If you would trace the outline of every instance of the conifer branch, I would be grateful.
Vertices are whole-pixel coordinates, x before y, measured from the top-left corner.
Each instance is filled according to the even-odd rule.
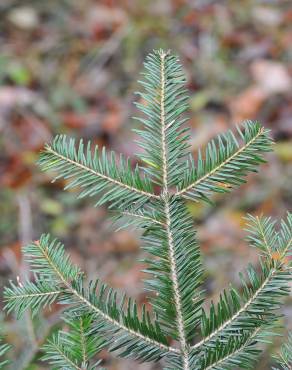
[[[229,157],[219,164],[208,173],[207,173],[203,176],[199,178],[195,181],[184,188],[178,191],[175,195],[180,196],[187,192],[191,189],[197,186],[202,182],[210,177],[221,169],[238,156],[256,141],[257,138],[265,132],[263,128],[260,128],[254,137],[253,137],[244,145],[238,149]]]
[[[3,339],[4,338],[0,337],[0,369],[3,369],[9,362],[9,360],[4,359],[4,358],[11,348],[11,346],[6,343],[2,343]]]
[[[56,289],[56,285],[51,282],[43,281],[37,278],[35,282],[31,282],[27,281],[20,284],[21,285],[16,285],[12,282],[10,282],[10,287],[6,287],[4,291],[4,299],[6,303],[5,308],[8,312],[15,311],[18,317],[21,317],[28,307],[32,308],[31,309],[32,315],[34,315],[38,312],[40,308],[50,307],[57,299],[63,292],[62,288]]]
[[[166,134],[165,111],[165,106],[164,108],[165,102],[165,57],[168,55],[163,52],[159,54],[161,61],[160,78],[161,82],[160,83],[161,87],[160,96],[160,114],[161,136],[161,146],[162,168],[162,181],[163,191],[167,196],[168,188],[168,172],[167,170],[168,166],[167,153]]]
[[[220,325],[217,329],[211,332],[208,336],[204,338],[199,342],[192,346],[191,349],[194,350],[202,346],[207,344],[215,337],[220,335],[228,326],[232,326],[233,323],[239,318],[242,313],[245,314],[249,311],[249,307],[254,303],[258,296],[264,289],[266,286],[272,279],[276,273],[276,269],[273,269],[268,276],[251,296],[248,301],[227,320]]]
[[[170,228],[171,225],[168,196],[169,189],[168,189],[167,152],[166,139],[165,114],[165,110],[164,106],[165,102],[165,58],[167,54],[160,52],[161,66],[160,78],[161,80],[160,105],[161,134],[162,161],[163,165],[162,170],[162,179],[164,203],[164,208],[166,223],[166,231],[168,243],[169,253],[169,257],[170,267],[174,293],[174,298],[176,310],[178,330],[182,352],[185,353],[186,349],[186,340],[184,331],[181,307],[181,301],[178,284],[177,271],[173,241],[172,234]]]
[[[241,147],[231,130],[226,134],[218,137],[216,141],[212,141],[207,146],[204,161],[200,150],[197,166],[195,166],[193,159],[190,159],[190,166],[176,191],[175,195],[196,201],[201,200],[209,201],[210,194],[213,192],[228,192],[232,187],[245,182],[244,177],[249,172],[255,172],[257,165],[265,162],[262,157],[262,154],[271,150],[271,141],[268,135],[269,130],[266,130],[257,123],[247,121],[244,126],[244,130],[237,129],[243,143]]]
[[[60,331],[54,334],[48,342],[43,348],[47,353],[44,357],[44,359],[48,359],[51,364],[62,368],[86,370],[95,370],[101,361],[98,361],[93,364],[94,358],[107,344],[105,340],[96,335],[93,335],[93,318],[89,315],[70,316],[66,314],[65,321],[68,327],[66,331]],[[57,352],[57,355],[52,358],[49,353]]]
[[[243,281],[244,289],[244,299],[245,303],[239,308],[238,293],[233,289],[229,294],[225,293],[224,297],[221,297],[218,305],[217,312],[212,305],[209,319],[207,319],[205,313],[203,314],[202,325],[202,333],[204,338],[192,347],[192,350],[203,350],[204,347],[212,347],[217,340],[225,341],[237,333],[249,332],[252,328],[260,327],[268,323],[271,318],[276,317],[275,311],[278,309],[284,297],[289,294],[288,282],[291,278],[288,271],[283,271],[279,263],[276,268],[269,268],[267,264],[262,266],[262,275],[260,279],[256,276],[256,272],[250,267],[248,274],[250,278],[250,282]],[[251,289],[247,286],[251,283]]]
[[[49,276],[51,269],[52,277],[56,276],[66,290],[64,294],[69,293],[75,298],[72,303],[83,303],[89,312],[97,314],[97,316],[103,319],[107,322],[113,325],[116,329],[126,333],[131,337],[141,340],[145,345],[149,344],[155,348],[165,352],[171,352],[178,353],[178,350],[167,345],[164,337],[160,335],[163,342],[159,342],[152,337],[147,335],[146,332],[147,328],[144,325],[145,335],[141,331],[137,331],[123,323],[118,319],[112,316],[100,307],[90,301],[89,297],[86,297],[83,286],[79,286],[81,273],[79,269],[72,265],[68,258],[69,257],[64,257],[63,247],[55,242],[50,242],[49,236],[43,236],[40,240],[31,245],[26,248],[27,256],[30,256],[30,263],[33,269],[37,269],[37,273],[41,275],[45,273],[45,276]],[[48,267],[46,271],[39,269],[40,265]],[[129,317],[126,321],[135,319],[130,317]],[[74,287],[73,282],[77,282]],[[63,256],[61,260],[59,256]],[[60,301],[64,301],[63,297]],[[65,265],[67,269],[64,270]]]
[[[183,319],[182,306],[177,271],[177,264],[174,243],[171,228],[171,223],[169,201],[168,174],[167,167],[168,169],[168,150],[166,140],[165,104],[165,59],[167,55],[163,52],[160,52],[161,66],[160,82],[161,86],[160,99],[160,109],[161,131],[161,141],[162,161],[163,165],[162,170],[162,193],[164,205],[164,211],[166,223],[166,232],[169,251],[169,257],[170,269],[173,292],[176,315],[177,328],[181,351],[183,359],[183,366],[184,370],[188,370],[190,369],[189,365],[188,352],[185,329]]]
[[[272,221],[270,217],[263,217],[248,215],[247,219],[248,223],[248,227],[247,230],[249,233],[247,240],[251,243],[251,245],[258,249],[264,256],[269,258],[269,260],[273,260],[273,254],[276,250],[278,242],[278,234],[275,230],[275,221]]]
[[[288,334],[287,342],[284,343],[281,347],[279,353],[275,356],[273,356],[280,366],[281,366],[281,370],[292,370],[292,333],[291,330]],[[275,370],[280,370],[280,369],[272,368]]]
[[[232,287],[223,291],[215,305],[212,301],[209,311],[203,309],[203,271],[200,251],[193,229],[193,220],[184,203],[186,199],[211,202],[212,192],[222,193],[245,182],[246,175],[264,161],[263,155],[272,149],[268,131],[255,122],[247,121],[242,129],[238,129],[239,141],[231,130],[208,143],[204,154],[199,151],[196,166],[188,150],[188,129],[184,128],[187,97],[184,88],[185,78],[177,58],[160,49],[146,57],[142,99],[137,105],[145,117],[138,118],[144,128],[135,131],[139,134],[138,144],[143,150],[138,156],[145,166],[132,168],[129,159],[92,147],[89,142],[85,148],[82,139],[78,144],[65,136],[57,136],[41,155],[40,162],[43,169],[58,171],[57,178],[64,178],[67,188],[78,186],[81,190],[80,197],[98,196],[96,206],[105,204],[116,211],[116,220],[126,217],[123,227],[133,225],[141,227],[147,277],[144,287],[153,294],[148,298],[152,311],[143,304],[141,311],[135,301],[125,296],[119,296],[117,292],[97,280],[87,283],[82,271],[72,263],[62,244],[46,235],[23,249],[34,274],[34,280],[11,284],[5,291],[6,311],[15,311],[19,317],[28,308],[35,314],[42,308],[56,302],[68,307],[64,319],[69,330],[56,333],[44,347],[46,360],[55,368],[96,370],[101,361],[93,363],[95,355],[105,347],[123,357],[130,357],[143,362],[164,360],[168,370],[232,370],[236,367],[252,369],[260,351],[255,345],[267,342],[279,317],[278,310],[288,293],[292,267],[289,259],[292,255],[292,214],[288,212],[287,219],[282,221],[280,230],[275,227],[275,221],[268,217],[248,216],[249,243],[260,252],[259,269],[250,265],[241,277],[242,291]],[[290,341],[280,356],[283,369],[290,370],[286,354],[290,349]],[[159,195],[152,190],[157,186],[161,189]],[[201,339],[196,339],[199,330]]]
[[[50,349],[56,358],[56,354],[57,352],[58,359],[58,363],[62,363],[63,368],[70,369],[83,370],[84,368],[79,367],[77,364],[72,361],[66,352],[66,350],[64,346],[61,347],[58,343],[59,342],[59,338],[55,337],[54,336],[52,340],[48,342],[47,346],[43,348],[48,351],[48,354],[50,354]],[[46,357],[43,358],[46,360]],[[55,362],[57,362],[56,359]]]
[[[40,297],[44,297],[52,295],[55,296],[60,294],[63,292],[60,290],[56,291],[44,292],[38,293],[32,294],[34,293],[29,294],[25,294],[13,295],[9,296],[9,299],[20,299],[20,300],[28,298]]]
[[[146,223],[148,222],[157,224],[163,226],[165,226],[164,223],[158,220],[153,217],[148,216],[144,216],[143,214],[137,212],[131,211],[125,211],[121,212],[123,216],[127,216],[140,219],[141,222],[145,221]]]
[[[150,182],[140,176],[138,166],[132,174],[129,162],[122,155],[117,161],[116,156],[112,151],[109,159],[104,148],[100,154],[96,146],[93,152],[89,141],[85,150],[82,139],[76,148],[74,139],[69,139],[64,135],[60,135],[55,137],[51,145],[46,145],[45,150],[41,155],[39,162],[43,170],[56,170],[60,173],[56,178],[62,177],[71,181],[65,188],[78,186],[84,190],[80,193],[80,197],[98,195],[102,192],[102,196],[97,203],[99,205],[109,202],[115,207],[132,203],[142,204],[146,202],[150,199],[157,199],[160,197],[152,192],[152,188]]]
[[[272,261],[273,256],[272,255],[272,249],[268,242],[262,225],[260,221],[259,217],[256,217],[256,221],[260,235],[263,241],[265,248],[267,251],[269,257]]]
[[[281,252],[280,258],[281,262],[287,255],[289,250],[290,250],[290,254],[288,255],[291,255],[292,243],[292,237],[288,242],[284,248]]]
[[[188,350],[184,325],[182,309],[182,305],[179,287],[177,271],[177,265],[176,261],[174,244],[171,229],[171,225],[170,212],[168,200],[166,194],[165,199],[165,206],[166,226],[166,230],[168,242],[169,252],[169,258],[171,273],[171,278],[173,286],[174,296],[174,300],[176,312],[176,317],[177,325],[179,336],[180,347],[182,352],[183,358],[184,370],[189,370]]]
[[[280,301],[278,300],[289,293],[288,281],[291,280],[287,266],[282,265],[286,255],[291,254],[290,240],[289,238],[292,232],[291,223],[291,214],[288,213],[287,222],[282,221],[282,227],[280,231],[282,239],[278,237],[278,233],[274,231],[274,222],[267,218],[261,219],[250,216],[248,218],[252,223],[249,224],[251,234],[249,238],[253,245],[261,250],[270,251],[266,256],[266,261],[261,263],[261,276],[259,277],[251,265],[248,270],[249,282],[247,282],[242,278],[244,289],[244,303],[240,307],[239,294],[233,288],[228,295],[225,291],[218,304],[217,313],[213,304],[210,311],[210,318],[208,319],[203,315],[202,329],[204,338],[192,347],[192,350],[198,349],[207,346],[213,345],[215,338],[222,337],[226,338],[240,327],[240,330],[249,330],[253,327],[261,326],[265,323],[266,317],[270,320],[274,310],[278,308]],[[278,251],[279,257],[274,258],[273,249]],[[289,248],[286,244],[288,234],[288,242]]]
[[[145,90],[145,93],[138,93],[147,104],[136,103],[137,106],[145,116],[147,118],[134,117],[143,124],[143,130],[135,130],[140,136],[138,143],[143,150],[138,156],[148,166],[143,169],[150,177],[152,181],[162,187],[167,182],[169,187],[177,185],[183,175],[185,168],[184,164],[189,146],[187,142],[188,136],[188,129],[183,127],[185,119],[183,115],[187,108],[187,96],[184,88],[185,78],[177,57],[172,55],[168,52],[162,50],[158,50],[148,56],[144,65],[145,66],[144,81],[139,81]],[[167,179],[162,177],[167,175]]]
[[[113,183],[113,184],[126,189],[130,191],[135,192],[144,196],[157,199],[158,197],[157,195],[150,193],[147,192],[126,184],[111,177],[103,174],[88,167],[80,163],[62,155],[56,151],[50,146],[46,146],[46,151],[52,154],[58,158],[75,166],[80,168],[83,171],[91,173],[97,177],[99,177],[103,179],[108,182]]]
[[[143,207],[138,208],[136,207],[128,207],[124,209],[119,210],[118,212],[114,212],[112,219],[115,226],[117,226],[116,230],[124,229],[129,227],[131,228],[138,227],[145,231],[149,227],[154,226],[158,226],[164,228],[166,222],[162,219],[162,215],[157,211],[156,202],[149,202]]]
[[[118,327],[120,329],[126,331],[130,335],[138,338],[155,346],[155,347],[159,347],[160,349],[174,352],[179,352],[174,348],[167,346],[163,343],[157,342],[151,338],[148,337],[127,327],[103,312],[77,291],[68,284],[67,287],[70,292],[75,296],[76,296],[79,301],[83,303],[88,307],[90,312],[96,313],[101,316],[102,316],[102,318]]]
[[[288,211],[286,221],[284,220],[281,221],[281,229],[279,233],[279,239],[278,237],[279,247],[278,249],[280,254],[280,259],[281,261],[285,260],[286,257],[291,257],[292,253],[292,213]]]
[[[243,338],[236,339],[236,337],[231,339],[226,347],[221,346],[221,350],[216,353],[216,349],[212,350],[210,354],[207,353],[207,357],[209,354],[209,360],[213,358],[219,357],[219,359],[209,365],[210,366],[200,368],[203,370],[212,370],[210,369],[219,370],[230,370],[234,368],[234,366],[240,365],[244,365],[245,368],[251,369],[251,366],[255,360],[254,355],[258,355],[259,351],[257,350],[253,350],[254,345],[253,341],[257,336],[261,329],[262,328],[256,328],[250,336],[243,336]],[[220,358],[220,352],[223,352],[225,349],[226,355]],[[242,353],[247,350],[249,357],[249,359],[245,353]]]

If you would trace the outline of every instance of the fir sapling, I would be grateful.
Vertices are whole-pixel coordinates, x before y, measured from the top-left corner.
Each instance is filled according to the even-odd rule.
[[[56,369],[98,369],[96,355],[105,348],[119,356],[135,359],[140,362],[159,361],[164,369],[203,370],[254,369],[262,348],[261,344],[270,340],[279,320],[279,308],[288,294],[291,275],[292,221],[290,212],[277,229],[272,218],[248,216],[249,243],[260,252],[257,266],[250,265],[241,275],[242,287],[241,291],[231,286],[222,292],[217,303],[212,303],[210,309],[204,309],[204,268],[192,220],[184,202],[211,202],[214,193],[226,193],[245,182],[246,175],[263,163],[265,153],[271,151],[271,140],[268,131],[256,122],[246,121],[242,127],[219,136],[208,144],[195,161],[190,152],[189,135],[184,114],[188,107],[184,75],[177,57],[159,49],[146,57],[141,97],[143,102],[136,103],[143,115],[137,118],[142,127],[136,130],[141,151],[138,155],[139,164],[133,169],[128,158],[61,135],[57,136],[42,152],[39,163],[43,170],[57,172],[57,178],[66,179],[67,188],[76,187],[80,189],[79,197],[93,197],[96,206],[106,205],[115,212],[117,218],[125,225],[134,224],[143,230],[142,247],[148,256],[145,260],[147,276],[144,287],[149,293],[149,305],[141,307],[131,298],[121,294],[98,280],[88,283],[79,267],[72,263],[62,244],[49,235],[42,235],[38,241],[24,247],[24,254],[34,274],[34,279],[20,284],[13,283],[5,289],[6,310],[20,316],[29,308],[33,314],[55,302],[67,306],[64,316],[70,331],[55,333],[43,348],[44,358]],[[289,362],[287,369],[291,367],[291,357],[284,348],[281,359]]]

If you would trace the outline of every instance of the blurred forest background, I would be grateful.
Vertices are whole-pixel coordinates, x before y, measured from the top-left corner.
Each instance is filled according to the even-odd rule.
[[[87,139],[131,156],[136,152],[135,136],[131,129],[138,124],[130,117],[138,115],[133,103],[144,58],[153,48],[171,49],[179,55],[187,76],[187,85],[190,95],[189,124],[191,128],[191,144],[194,152],[217,134],[231,128],[245,119],[257,119],[271,130],[275,142],[274,152],[268,155],[268,164],[261,167],[259,173],[248,176],[248,183],[228,195],[218,195],[214,198],[215,206],[190,204],[189,208],[193,216],[207,271],[206,288],[208,296],[216,300],[220,291],[232,281],[239,284],[238,274],[249,262],[256,262],[256,254],[245,243],[244,217],[247,212],[282,217],[292,206],[292,0],[225,1],[197,0],[49,0],[0,0],[0,185],[0,280],[1,290],[8,280],[27,275],[27,268],[22,260],[21,245],[39,237],[42,232],[49,232],[64,241],[73,259],[85,269],[89,277],[99,277],[143,302],[146,298],[143,290],[139,244],[139,231],[127,230],[114,233],[106,208],[94,208],[91,200],[77,200],[75,191],[63,192],[63,182],[50,183],[51,175],[42,173],[35,163],[41,148],[54,134],[62,133]],[[18,359],[10,369],[49,369],[39,359],[42,354],[35,349],[58,324],[58,306],[33,322],[28,316],[19,323],[12,317],[1,317],[1,330],[14,347],[13,356]],[[159,369],[158,365],[138,365],[126,360],[116,360],[103,352],[105,366],[110,370]],[[270,369],[270,355],[278,346],[279,338],[274,345],[267,348],[257,369]],[[292,303],[290,298],[283,311],[287,316],[283,324],[291,328]]]

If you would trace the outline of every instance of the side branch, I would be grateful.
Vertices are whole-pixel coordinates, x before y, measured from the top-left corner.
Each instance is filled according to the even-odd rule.
[[[196,201],[202,200],[210,202],[210,197],[213,192],[218,193],[228,192],[232,188],[240,185],[245,182],[246,175],[250,172],[255,172],[258,165],[265,162],[263,154],[270,151],[272,142],[267,131],[256,122],[247,121],[242,130],[238,129],[238,132],[241,138],[242,144],[239,143],[231,130],[224,134],[220,135],[214,140],[208,143],[204,152],[199,151],[197,163],[195,164],[191,156],[187,168],[185,168],[184,175],[174,195]]]
[[[140,219],[141,220],[145,220],[143,221],[148,222],[156,224],[163,226],[165,226],[163,222],[160,221],[155,219],[155,218],[148,216],[144,216],[143,214],[135,213],[131,211],[122,211],[121,213],[122,215],[131,217]]]
[[[204,370],[218,369],[218,365],[225,363],[231,360],[238,355],[248,347],[252,345],[252,341],[256,338],[261,328],[256,328],[252,334],[253,335],[249,336],[247,340],[240,346],[235,351],[231,352],[222,358],[218,359],[217,361],[210,365],[204,368]],[[253,358],[251,357],[249,360],[250,360]]]
[[[159,199],[159,196],[154,194],[137,188],[126,184],[102,173],[97,171],[78,162],[70,158],[59,153],[50,146],[47,146],[46,149],[47,152],[52,154],[56,157],[74,166],[79,168],[83,171],[90,173],[97,177],[105,180],[108,182],[130,191],[150,198]]]
[[[59,290],[61,291],[55,291],[40,293],[23,294],[15,295],[9,295],[9,300],[18,299],[33,298],[49,296],[54,296],[59,295],[63,293],[63,291]]]
[[[84,369],[80,367],[70,359],[64,351],[54,343],[52,342],[50,342],[50,344],[59,355],[67,364],[68,365],[72,367],[73,369],[78,370],[82,370]]]
[[[124,331],[129,335],[140,339],[148,343],[165,351],[178,353],[180,352],[178,349],[168,346],[138,332],[130,328],[129,328],[119,321],[116,320],[96,306],[89,301],[84,294],[82,294],[73,287],[70,281],[68,281],[66,277],[59,269],[50,257],[45,248],[42,247],[41,243],[34,244],[39,248],[43,256],[56,274],[65,287],[67,291],[77,298],[78,301],[83,303],[87,306],[90,311],[95,313],[102,318],[108,322],[112,324],[117,328]]]
[[[250,298],[230,319],[226,321],[208,336],[197,343],[193,346],[192,345],[191,350],[197,349],[202,346],[207,344],[215,337],[220,335],[220,333],[224,331],[224,329],[231,325],[242,313],[247,312],[249,308],[254,302],[267,285],[273,278],[275,275],[277,271],[276,269],[272,269],[268,277],[264,280],[260,287],[258,288]]]

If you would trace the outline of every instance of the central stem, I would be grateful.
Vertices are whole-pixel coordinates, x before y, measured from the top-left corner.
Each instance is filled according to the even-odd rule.
[[[184,370],[189,370],[188,347],[187,345],[183,319],[181,298],[180,294],[175,253],[175,247],[171,227],[171,216],[169,200],[168,178],[167,159],[167,148],[166,131],[165,108],[165,58],[168,54],[162,53],[160,54],[161,60],[161,85],[160,108],[161,130],[162,152],[162,188],[163,186],[162,194],[162,198],[164,202],[164,210],[166,222],[166,231],[168,243],[169,254],[170,270],[173,289],[174,301],[176,313],[176,319],[180,345],[183,358],[183,362]]]

